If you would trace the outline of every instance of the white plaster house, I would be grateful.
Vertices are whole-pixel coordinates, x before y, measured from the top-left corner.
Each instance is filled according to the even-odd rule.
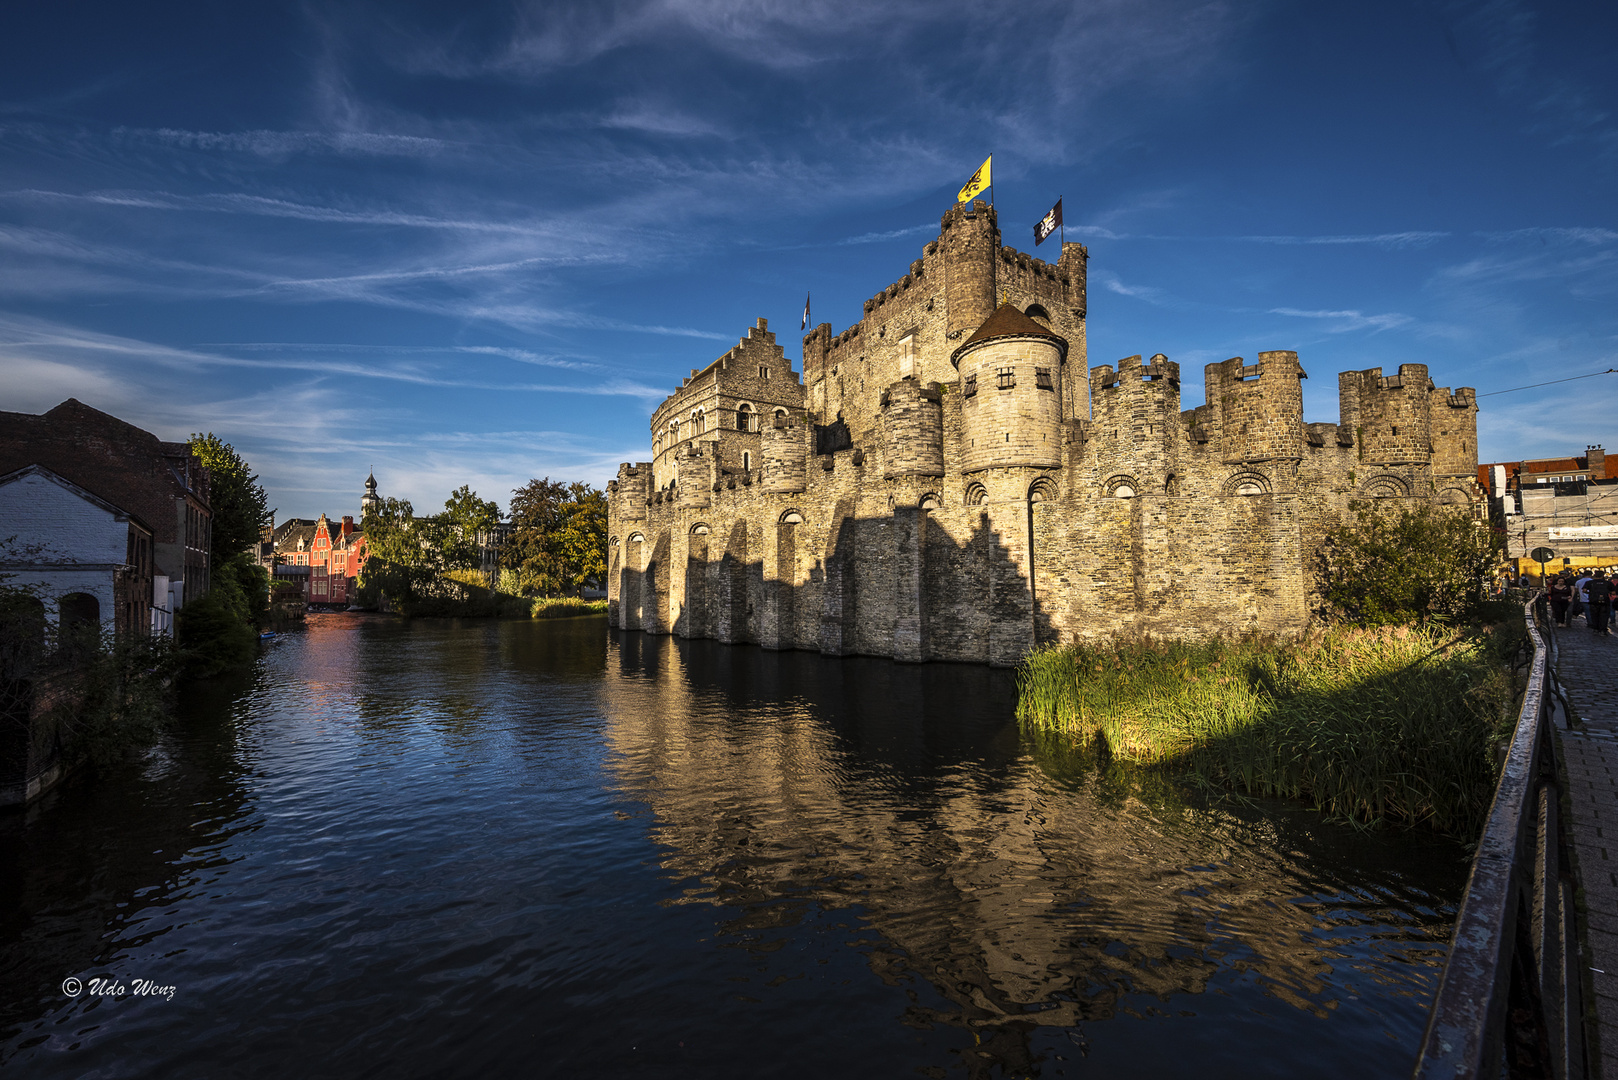
[[[146,633],[153,628],[153,531],[148,524],[98,495],[37,464],[0,476],[0,584],[30,591],[42,603],[46,622],[61,629],[72,623],[97,623],[105,634]]]

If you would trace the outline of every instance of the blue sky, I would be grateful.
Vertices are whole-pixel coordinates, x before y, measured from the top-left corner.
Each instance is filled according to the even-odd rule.
[[[802,296],[839,331],[917,256],[963,181],[991,150],[1006,242],[1029,251],[1032,223],[1061,195],[1072,238],[1091,247],[1090,364],[1163,351],[1185,369],[1184,407],[1201,403],[1201,364],[1265,349],[1297,349],[1307,370],[1306,419],[1335,421],[1337,370],[1426,362],[1438,383],[1494,391],[1618,366],[1618,9],[1609,3],[1494,0],[1298,3],[1114,0],[1020,4],[813,0],[792,3],[592,0],[586,4],[14,4],[0,36],[0,409],[42,412],[70,395],[173,438],[208,429],[233,442],[261,474],[280,517],[352,512],[372,466],[384,492],[433,509],[461,482],[505,504],[512,488],[537,475],[604,483],[620,461],[649,457],[648,414],[690,368],[708,363],[763,315],[797,359]],[[1618,374],[1481,399],[1480,443],[1486,461],[1618,446]]]

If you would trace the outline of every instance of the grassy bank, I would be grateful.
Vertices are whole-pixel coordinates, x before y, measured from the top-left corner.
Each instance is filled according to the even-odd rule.
[[[541,598],[533,600],[530,612],[532,618],[539,619],[585,615],[604,614],[607,610],[607,600],[587,600],[569,597],[552,599]]]
[[[1331,631],[1292,645],[1270,641],[1142,642],[1069,646],[1038,651],[1019,670],[1019,717],[1031,726],[1092,744],[1115,760],[1179,774],[1194,782],[1257,795],[1302,798],[1333,815],[1360,821],[1421,825],[1468,837],[1480,828],[1496,783],[1496,748],[1515,722],[1517,691],[1510,668],[1525,639],[1518,624],[1509,622],[1470,630],[1393,628]]]

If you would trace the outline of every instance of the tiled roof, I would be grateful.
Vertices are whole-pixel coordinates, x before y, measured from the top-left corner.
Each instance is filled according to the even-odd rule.
[[[1047,339],[1057,344],[1065,356],[1068,343],[1064,338],[1036,322],[1008,301],[995,310],[952,355],[952,361],[958,364],[960,355],[972,345],[998,338],[1009,337],[1037,337]]]

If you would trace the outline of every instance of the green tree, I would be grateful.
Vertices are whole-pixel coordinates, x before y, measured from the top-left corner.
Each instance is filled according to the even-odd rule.
[[[569,501],[564,507],[564,523],[556,533],[553,545],[564,589],[577,593],[589,581],[602,582],[606,573],[607,523],[608,513],[607,500],[603,492],[586,484],[574,482],[569,488]]]
[[[1317,581],[1326,617],[1369,625],[1439,622],[1478,615],[1488,596],[1488,584],[1497,569],[1502,548],[1499,536],[1462,509],[1430,506],[1383,508],[1365,502],[1350,503],[1353,518],[1328,533],[1316,556]]]
[[[495,502],[481,499],[465,484],[451,493],[439,520],[446,565],[452,569],[481,569],[481,552],[480,535],[490,533],[501,520],[501,510]]]
[[[212,539],[211,560],[218,567],[233,555],[248,549],[259,541],[261,527],[272,523],[273,512],[267,508],[267,496],[247,462],[229,444],[211,433],[193,434],[188,441],[192,451],[210,471],[210,488],[209,501],[212,512]]]
[[[607,508],[605,494],[585,483],[553,481],[548,478],[535,479],[513,492],[511,504],[512,533],[502,550],[502,565],[516,573],[525,593],[577,592],[587,581],[603,579],[606,569],[606,542]]]
[[[563,508],[568,496],[567,484],[547,478],[531,480],[513,493],[510,505],[510,519],[513,529],[502,550],[502,565],[516,573],[524,594],[550,594],[560,587],[560,574],[551,549],[552,536],[564,526],[565,518]]]

